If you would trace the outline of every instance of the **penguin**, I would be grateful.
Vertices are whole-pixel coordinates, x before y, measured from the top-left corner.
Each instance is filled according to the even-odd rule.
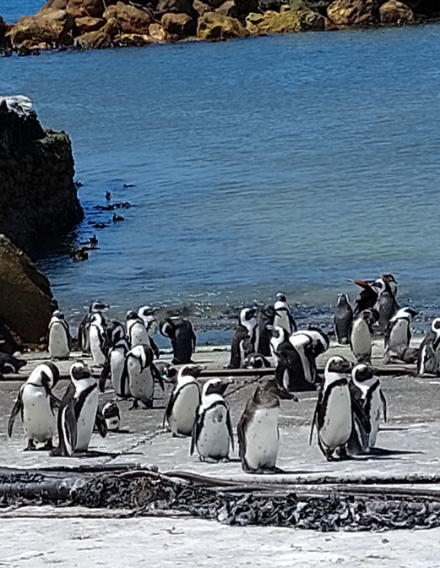
[[[118,322],[112,322],[107,330],[108,339],[112,347],[109,349],[99,382],[100,391],[104,392],[107,379],[110,377],[116,396],[121,397],[129,397],[128,385],[123,382],[123,376],[125,365],[126,355],[129,350],[129,346],[126,339],[124,327]],[[124,386],[125,392],[122,391]]]
[[[436,318],[432,321],[430,330],[420,344],[417,365],[417,376],[423,376],[427,374],[437,376],[439,371],[440,353],[440,318]]]
[[[191,436],[197,409],[201,401],[200,387],[197,379],[204,367],[200,365],[192,364],[188,364],[181,367],[178,373],[176,384],[170,396],[165,413],[163,421],[163,426],[167,423],[173,435],[181,437]]]
[[[55,456],[71,456],[77,452],[87,452],[95,423],[101,436],[105,438],[107,431],[106,424],[98,407],[98,384],[92,376],[89,368],[85,363],[78,361],[71,366],[70,373],[71,381],[64,394],[58,414],[57,426],[58,430],[58,447],[53,450],[50,455]]]
[[[58,310],[54,311],[51,319],[49,323],[49,329],[48,348],[51,359],[68,359],[71,348],[71,341],[68,323],[65,321],[64,314]]]
[[[255,354],[248,355],[245,359],[244,364],[244,368],[249,369],[254,369],[269,368],[271,367],[271,363],[266,357],[259,353],[253,353]]]
[[[271,333],[267,329],[267,325],[274,326],[275,308],[271,305],[265,305],[260,311],[258,315],[258,321],[256,331],[256,335],[255,348],[256,352],[266,357],[271,356],[271,352],[270,341],[272,337]]]
[[[106,425],[108,431],[117,431],[120,429],[121,417],[119,408],[116,402],[114,401],[112,402],[107,402],[104,406],[102,410],[102,414],[104,418]]]
[[[159,372],[164,382],[169,383],[175,383],[177,379],[178,369],[174,366],[169,363],[162,361],[155,361],[155,365]]]
[[[270,341],[271,356],[276,360],[280,359],[279,358],[278,353],[279,346],[289,339],[289,334],[284,328],[271,326],[272,325],[267,325],[267,329],[271,336]]]
[[[410,326],[414,317],[419,313],[408,307],[406,307],[399,310],[390,320],[384,335],[384,345],[386,350],[395,351],[401,347],[409,347],[411,336]]]
[[[239,445],[239,454],[243,471],[247,473],[264,474],[282,472],[276,466],[279,447],[279,429],[278,425],[280,410],[280,399],[299,400],[279,385],[275,378],[266,380],[263,386],[258,386],[253,395],[247,402],[237,427],[237,433]]]
[[[289,307],[287,302],[286,295],[282,293],[278,293],[276,296],[276,301],[274,305],[275,315],[273,325],[275,327],[281,327],[287,331],[290,334],[297,331],[297,326],[295,321],[292,315]]]
[[[154,356],[153,351],[149,345],[136,345],[126,354],[124,371],[121,390],[124,397],[128,391],[133,399],[132,405],[129,410],[138,409],[138,401],[141,401],[145,408],[150,409],[153,407],[154,390],[154,378],[158,381],[163,392],[164,390],[164,384],[160,374],[153,362]]]
[[[105,319],[101,312],[106,310],[109,306],[105,304],[101,301],[97,300],[92,302],[87,313],[82,320],[79,325],[77,336],[78,349],[84,353],[90,353],[89,331],[90,323],[93,314],[100,314],[101,318],[100,324],[105,328]]]
[[[173,317],[163,320],[160,324],[160,333],[171,340],[173,352],[173,356],[172,365],[192,364],[192,354],[194,353],[196,345],[196,336],[194,332],[192,324],[187,320],[177,317]]]
[[[19,348],[19,346],[17,342],[12,335],[9,329],[5,324],[3,320],[0,315],[0,353],[5,353],[9,355],[13,355]]]
[[[137,313],[133,311],[128,311],[126,317],[126,334],[130,348],[132,348],[138,345],[149,345],[149,337],[143,320]]]
[[[387,350],[383,358],[383,364],[398,363],[403,362],[407,364],[412,364],[417,363],[419,355],[419,348],[412,348],[401,345],[397,347],[392,350]]]
[[[11,413],[8,424],[8,436],[11,437],[15,418],[20,413],[28,444],[26,451],[36,450],[35,443],[44,444],[43,450],[51,450],[53,446],[52,440],[56,430],[56,421],[54,409],[61,402],[51,393],[59,379],[59,369],[51,362],[37,365],[25,383],[21,386],[18,396]]]
[[[316,374],[316,369],[315,358],[312,352],[311,343],[312,339],[304,335],[305,341],[302,345],[298,344],[295,348],[288,339],[279,345],[277,350],[278,362],[275,372],[275,377],[278,383],[289,392],[312,391],[316,389],[316,385],[312,380]],[[307,366],[302,362],[307,359]]]
[[[255,333],[256,331],[257,321],[255,316],[257,311],[255,308],[245,308],[240,311],[238,325],[235,330],[234,336],[232,340],[231,347],[230,361],[226,368],[232,369],[235,368],[243,368],[246,356],[254,352]]]
[[[93,365],[98,366],[104,366],[108,352],[108,344],[105,327],[103,323],[102,315],[98,313],[93,313],[90,319],[88,331],[90,352],[91,352]]]
[[[379,314],[378,320],[380,329],[383,330],[387,327],[389,321],[399,308],[396,300],[397,290],[397,282],[391,273],[384,273],[382,276],[374,281],[369,281],[355,280],[354,283],[363,288],[356,300],[355,306],[354,317],[357,317],[363,310],[371,308],[378,310]]]
[[[309,327],[307,330],[301,330],[294,333],[289,337],[289,341],[294,347],[298,353],[301,359],[304,377],[305,381],[312,384],[316,384],[319,380],[317,371],[316,360],[318,356],[328,350],[330,343],[328,335],[318,328]]]
[[[349,343],[350,331],[353,319],[353,311],[348,301],[348,298],[346,294],[339,294],[337,307],[334,316],[333,320],[335,333],[338,343],[342,345],[345,345]]]
[[[369,362],[371,358],[372,348],[371,334],[370,330],[372,325],[378,320],[378,312],[374,309],[367,309],[362,312],[354,319],[350,336],[350,344],[352,352],[358,362]]]
[[[3,374],[14,373],[18,373],[21,368],[27,365],[26,360],[19,359],[11,355],[4,353],[0,353],[0,378],[3,378]]]
[[[234,449],[233,431],[230,414],[229,406],[223,397],[223,395],[230,381],[222,381],[218,378],[209,380],[203,387],[201,404],[198,406],[192,432],[190,455],[193,455],[195,449],[197,449],[200,461],[212,462],[225,461],[229,461],[229,454],[230,448]]]
[[[143,320],[149,339],[149,344],[155,354],[155,358],[159,358],[160,353],[158,348],[154,340],[153,341],[153,336],[157,333],[158,329],[158,322],[155,313],[159,308],[153,308],[149,306],[144,306],[138,309],[138,313],[139,317]]]
[[[341,459],[346,458],[346,445],[350,437],[352,429],[352,407],[347,377],[343,375],[351,370],[351,364],[344,358],[340,356],[333,356],[327,362],[324,374],[324,381],[319,393],[312,424],[309,443],[311,443],[315,424],[317,428],[318,446],[328,462],[334,460],[336,455]]]

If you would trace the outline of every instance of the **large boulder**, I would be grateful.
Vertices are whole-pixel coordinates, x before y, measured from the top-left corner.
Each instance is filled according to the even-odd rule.
[[[96,31],[86,33],[76,38],[76,45],[83,49],[105,49],[114,45],[116,36],[121,32],[118,20],[111,17],[103,27]]]
[[[8,34],[11,40],[12,46],[18,49],[35,49],[33,48],[48,49],[63,46],[71,45],[73,41],[72,31],[74,27],[74,18],[64,10],[48,10],[43,13],[32,16],[27,16],[20,18],[16,24]]]
[[[80,17],[75,19],[76,30],[80,35],[83,34],[96,31],[103,27],[107,22],[102,18],[94,18],[86,16],[87,17]]]
[[[220,41],[229,39],[246,37],[250,34],[237,19],[232,18],[213,12],[208,12],[198,19],[197,37],[202,40],[216,41]]]
[[[260,34],[285,33],[304,31],[319,31],[324,30],[325,24],[325,19],[319,14],[306,8],[294,11],[285,10],[280,13],[273,11],[267,11],[260,17],[255,14],[250,14],[247,19],[246,26],[250,33],[257,35]]]
[[[150,36],[152,42],[157,43],[162,43],[164,42],[166,38],[166,34],[161,24],[156,23],[152,23],[149,27],[149,38]]]
[[[156,12],[160,17],[166,13],[184,13],[192,16],[194,15],[193,0],[159,0],[156,8]]]
[[[379,10],[380,14],[380,20],[382,24],[390,25],[395,24],[403,24],[410,23],[414,21],[414,16],[413,12],[410,7],[403,3],[397,0],[389,0],[381,6]]]
[[[377,5],[375,0],[334,0],[327,9],[327,15],[331,22],[337,26],[343,27],[348,26],[366,26],[374,24],[378,22],[377,13]]]
[[[188,14],[182,13],[181,14],[167,13],[162,18],[161,22],[164,30],[169,38],[180,40],[196,34],[196,24],[193,18],[191,18]]]
[[[46,334],[52,313],[57,306],[52,294],[49,282],[45,276],[39,272],[26,255],[14,246],[6,236],[0,234],[0,318],[7,326],[25,342],[32,343],[39,343]]]
[[[217,13],[234,18],[241,20],[244,20],[249,13],[258,11],[258,0],[227,0],[223,4],[216,9]]]
[[[200,0],[194,0],[193,5],[194,11],[198,14],[196,15],[200,16],[204,15],[207,12],[211,11],[211,9],[208,4],[205,3]]]
[[[121,29],[124,34],[148,34],[149,25],[154,21],[149,11],[121,2],[116,2],[118,3],[107,8],[104,13],[104,18],[108,20],[113,19],[117,20]]]
[[[76,18],[79,17],[87,17],[98,18],[102,17],[105,10],[108,5],[114,3],[111,1],[105,0],[68,0],[67,9],[68,13],[69,13]]]

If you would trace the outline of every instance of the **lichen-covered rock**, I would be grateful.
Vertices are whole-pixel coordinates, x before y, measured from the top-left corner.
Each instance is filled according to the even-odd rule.
[[[211,11],[211,9],[208,4],[205,3],[200,0],[194,0],[193,5],[194,11],[200,16],[204,15],[207,12]]]
[[[405,24],[410,23],[414,21],[414,14],[410,7],[403,3],[397,0],[389,0],[381,6],[379,10],[380,14],[380,20],[382,24]]]
[[[156,43],[161,43],[165,41],[166,35],[162,25],[161,25],[157,23],[154,23],[149,25],[149,35],[152,41]]]
[[[101,18],[107,6],[114,3],[112,0],[68,0],[67,10],[70,14],[76,18],[79,17],[84,17]]]
[[[0,317],[8,327],[25,342],[38,343],[46,335],[48,326],[53,310],[57,308],[51,291],[49,282],[45,276],[38,271],[26,255],[14,246],[6,236],[0,234]]]
[[[159,0],[156,9],[157,14],[161,16],[166,13],[183,13],[187,14],[191,16],[194,14],[193,0]]]
[[[188,14],[182,13],[180,14],[168,13],[163,16],[161,21],[163,29],[170,38],[175,39],[183,39],[196,34],[196,24],[193,18],[191,18]]]
[[[13,28],[8,33],[13,47],[19,49],[32,49],[36,48],[45,49],[49,49],[57,47],[71,45],[73,41],[72,31],[74,27],[74,18],[64,10],[48,10],[43,13],[32,16],[27,16],[20,18]]]
[[[321,15],[305,8],[295,11],[285,10],[280,13],[273,11],[268,11],[264,13],[261,20],[248,18],[246,22],[246,26],[250,33],[257,35],[260,34],[285,33],[304,31],[320,31],[324,29],[325,21]]]
[[[104,26],[97,31],[86,33],[76,38],[76,45],[83,49],[102,49],[114,46],[114,41],[116,37],[121,31],[117,20],[111,17]]]
[[[237,19],[232,18],[213,12],[207,12],[198,21],[197,36],[199,39],[213,41],[220,41],[229,39],[247,37],[249,33]]]
[[[5,101],[0,107],[0,232],[5,234],[22,248],[28,249],[39,237],[66,231],[83,219],[83,212],[77,196],[77,190],[74,183],[74,165],[70,140],[66,133],[43,129],[33,111],[22,116],[7,108]]]
[[[153,18],[148,11],[122,2],[117,2],[117,4],[109,7],[104,13],[104,18],[108,20],[113,18],[117,20],[121,29],[124,34],[139,34],[143,35],[148,33],[149,25],[153,22]]]
[[[328,17],[335,25],[343,27],[348,26],[365,26],[377,23],[377,6],[375,0],[334,0],[327,9],[327,13]]]
[[[80,17],[75,19],[76,30],[80,34],[82,34],[96,31],[103,27],[106,23],[106,20],[102,18],[94,18],[86,16],[87,17]]]

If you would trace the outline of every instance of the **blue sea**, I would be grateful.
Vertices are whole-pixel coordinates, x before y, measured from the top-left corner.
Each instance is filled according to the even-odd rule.
[[[39,267],[47,274],[62,310],[75,314],[96,297],[110,302],[116,314],[141,305],[195,306],[206,316],[226,307],[268,301],[283,289],[292,305],[320,313],[331,313],[338,292],[348,292],[353,300],[357,290],[350,280],[376,277],[383,272],[393,272],[399,282],[399,300],[427,311],[440,309],[440,207],[440,25],[408,28],[282,35],[211,44],[191,42],[181,44],[84,52],[69,51],[0,59],[0,95],[23,94],[30,97],[44,127],[65,130],[72,139],[80,199],[85,211],[85,221],[64,238],[43,245],[33,252]],[[10,23],[25,13],[34,13],[43,3],[29,0],[3,0],[0,12]],[[73,262],[68,249],[96,234],[100,247],[84,262]],[[133,207],[118,211],[125,221],[113,223],[113,212],[96,210],[95,206],[106,205],[105,193],[110,190],[113,202],[128,201]],[[109,226],[97,231],[90,224],[99,221]]]

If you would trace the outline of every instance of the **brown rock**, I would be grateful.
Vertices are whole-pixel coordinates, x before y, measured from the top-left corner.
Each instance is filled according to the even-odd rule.
[[[75,19],[76,27],[80,35],[81,34],[87,33],[99,30],[101,28],[105,25],[106,21],[102,18],[81,17]]]
[[[109,7],[104,13],[104,19],[116,18],[118,21],[123,33],[128,34],[138,34],[143,35],[148,33],[149,26],[153,21],[153,19],[149,12],[131,5],[124,4],[121,2],[117,2],[117,4]]]
[[[167,35],[175,39],[182,39],[196,34],[196,26],[195,22],[188,14],[182,13],[181,14],[167,13],[162,18],[161,22],[163,28]]]
[[[104,49],[113,46],[115,37],[120,33],[120,29],[118,21],[111,17],[104,26],[97,31],[86,33],[76,38],[76,44],[83,49]]]
[[[62,10],[66,10],[67,8],[68,0],[48,0],[38,12],[37,14],[40,15],[44,14],[48,12]]]
[[[81,17],[87,17],[98,18],[102,17],[104,12],[106,8],[109,4],[113,4],[112,0],[108,1],[98,0],[68,0],[67,11],[76,18]]]
[[[57,306],[51,291],[49,282],[45,276],[39,272],[26,255],[14,246],[4,235],[0,235],[0,288],[2,292],[0,296],[0,316],[4,323],[25,342],[38,343],[46,335],[48,326],[52,313]]]
[[[213,41],[220,41],[229,39],[245,37],[249,35],[249,31],[243,27],[239,20],[216,13],[212,12],[208,12],[201,17],[198,21],[197,36],[199,39]]]
[[[115,38],[119,46],[136,47],[142,47],[149,44],[153,43],[149,35],[145,34],[144,35],[136,34],[120,34]]]
[[[382,24],[403,24],[410,23],[414,21],[414,16],[413,12],[410,7],[403,3],[396,0],[389,0],[381,6],[379,10],[380,14],[380,19]]]
[[[286,10],[280,13],[273,11],[267,11],[260,17],[255,14],[250,14],[246,20],[246,27],[251,33],[256,35],[260,34],[283,33],[287,33],[312,30],[319,31],[323,30],[325,26],[325,19],[319,14],[306,8],[294,11]]]
[[[228,16],[233,18],[237,18],[237,9],[235,0],[227,0],[227,1],[223,3],[220,7],[216,9],[216,12],[225,16]]]
[[[194,15],[193,0],[159,0],[158,4],[156,8],[156,14],[162,15],[166,13],[185,13],[189,15]]]
[[[377,23],[377,19],[376,14],[377,8],[375,0],[334,0],[327,9],[328,18],[337,26],[363,26]]]
[[[57,47],[61,45],[71,45],[73,42],[72,32],[74,25],[74,20],[66,11],[60,10],[47,10],[46,12],[29,17],[21,17],[16,24],[8,34],[14,48],[19,48],[32,49],[36,47],[45,49]]]
[[[154,23],[149,25],[149,35],[152,41],[156,43],[160,43],[164,41],[166,36],[164,29],[163,29],[162,25],[161,25],[157,23]]]
[[[204,15],[206,12],[211,11],[211,9],[208,4],[206,4],[200,0],[194,0],[193,5],[194,11],[200,16]]]
[[[215,11],[220,14],[241,20],[244,20],[249,13],[254,13],[258,11],[258,0],[227,0],[221,4]]]

